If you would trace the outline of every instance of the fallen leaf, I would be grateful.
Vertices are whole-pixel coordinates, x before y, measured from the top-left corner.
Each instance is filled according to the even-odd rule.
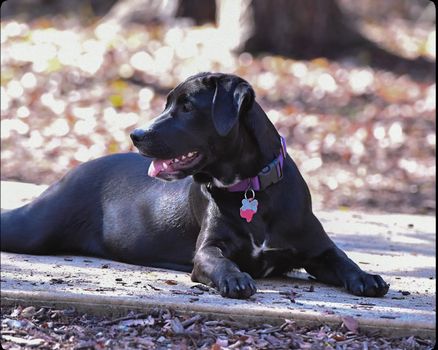
[[[350,316],[345,316],[343,317],[342,318],[343,326],[348,330],[352,332],[357,333],[359,324],[357,320],[357,319],[354,318]]]
[[[337,341],[343,341],[347,338],[344,335],[340,334],[335,334],[330,338],[332,338]]]
[[[182,324],[181,323],[178,318],[175,318],[171,320],[171,326],[172,330],[175,334],[179,334],[184,333],[184,328]]]
[[[118,324],[121,326],[131,327],[140,326],[151,326],[155,324],[155,320],[150,316],[147,317],[149,318],[143,319],[131,319],[122,321]]]
[[[177,281],[173,280],[166,280],[165,283],[169,285],[177,285],[178,284]]]
[[[25,318],[29,318],[33,316],[34,315],[36,311],[35,307],[31,306],[24,308],[21,313],[21,316]]]

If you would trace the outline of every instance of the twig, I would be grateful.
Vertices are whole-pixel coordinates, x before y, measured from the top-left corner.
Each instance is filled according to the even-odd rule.
[[[130,315],[126,316],[117,318],[112,320],[106,321],[101,322],[101,324],[106,326],[115,324],[121,321],[133,319],[136,319],[147,316],[149,315],[145,313],[138,313],[140,314]]]
[[[202,316],[200,315],[196,315],[192,317],[182,322],[181,321],[181,325],[185,328],[186,328],[196,322],[201,320],[202,318]]]

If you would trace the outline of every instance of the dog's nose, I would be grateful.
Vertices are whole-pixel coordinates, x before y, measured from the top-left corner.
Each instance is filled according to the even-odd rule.
[[[136,142],[140,142],[141,141],[145,138],[146,134],[145,130],[141,129],[138,128],[138,129],[133,130],[131,134],[130,135],[131,138],[134,143]]]

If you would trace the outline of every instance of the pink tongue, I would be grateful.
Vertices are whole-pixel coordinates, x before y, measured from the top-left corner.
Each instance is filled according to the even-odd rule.
[[[157,160],[153,160],[148,170],[148,175],[151,177],[156,177],[160,172],[164,170],[164,165],[166,162],[166,160],[162,160],[156,159]]]

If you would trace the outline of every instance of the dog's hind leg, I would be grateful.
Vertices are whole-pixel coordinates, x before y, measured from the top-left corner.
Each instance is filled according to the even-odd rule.
[[[27,218],[29,210],[28,205],[15,209],[4,211],[1,212],[1,229],[0,233],[1,241],[1,250],[4,251],[20,253],[43,253],[43,241],[45,241],[43,234],[44,230],[39,229],[36,225],[29,222],[29,218]]]
[[[102,255],[101,245],[91,234],[84,237],[84,227],[89,231],[99,231],[99,214],[94,212],[99,208],[90,208],[89,202],[92,193],[86,199],[82,198],[82,205],[78,205],[77,190],[70,188],[70,181],[63,179],[48,188],[42,195],[32,202],[17,209],[2,211],[1,216],[1,251],[32,254],[46,254],[68,252],[75,252],[94,255]],[[94,215],[93,222],[88,222],[84,219]]]

